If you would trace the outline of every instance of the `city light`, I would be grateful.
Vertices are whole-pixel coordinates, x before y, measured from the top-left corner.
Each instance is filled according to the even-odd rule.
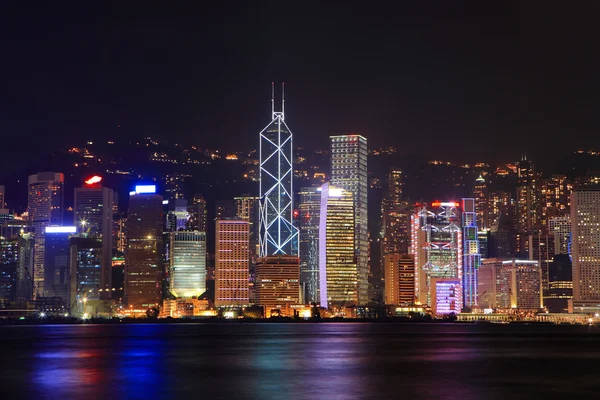
[[[75,226],[51,226],[45,228],[45,232],[48,233],[76,233],[76,231],[77,231]]]
[[[97,175],[95,175],[85,180],[85,184],[89,185],[93,185],[101,182],[103,178]]]
[[[140,194],[151,194],[156,193],[156,185],[136,185],[135,188],[135,192],[133,193]]]

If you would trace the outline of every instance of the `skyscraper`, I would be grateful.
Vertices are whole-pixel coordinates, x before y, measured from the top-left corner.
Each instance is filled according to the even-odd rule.
[[[542,290],[548,290],[548,272],[549,264],[553,261],[555,253],[555,244],[554,242],[555,238],[553,234],[552,235],[543,233],[537,233],[529,235],[528,249],[529,251],[529,260],[533,260],[537,261],[541,272],[541,278]]]
[[[28,179],[28,220],[33,227],[35,235],[34,244],[34,272],[33,270],[34,299],[39,296],[43,296],[44,284],[45,228],[49,226],[58,226],[62,224],[63,218],[63,203],[64,177],[63,173],[45,172],[30,175]]]
[[[298,230],[293,224],[293,195],[293,155],[292,133],[285,122],[283,91],[282,85],[282,112],[275,112],[274,103],[274,89],[272,95],[272,121],[260,132],[260,172],[259,179],[260,195],[259,208],[260,212],[259,231],[259,257],[265,257],[273,255],[298,255]]]
[[[298,207],[299,213],[299,241],[300,263],[300,281],[305,290],[305,302],[310,303],[320,301],[319,292],[319,226],[320,216],[321,194],[320,188],[312,188],[301,188],[299,194],[300,199]]]
[[[82,235],[75,235],[70,238],[70,279],[69,288],[70,310],[73,315],[75,313],[82,314],[86,312],[84,301],[93,300],[99,300],[102,298],[110,298],[103,292],[112,292],[112,288],[103,288],[102,285],[104,248],[101,239],[94,237],[86,237]]]
[[[393,253],[408,254],[408,249],[410,245],[410,214],[408,204],[402,201],[402,177],[403,175],[401,170],[394,168],[388,173],[388,188],[382,202],[382,224],[383,232],[382,255]]]
[[[463,249],[462,253],[463,257],[463,282],[464,304],[469,307],[477,306],[478,275],[478,271],[481,261],[480,249],[478,237],[477,214],[475,204],[476,200],[471,198],[463,198],[462,201]]]
[[[44,270],[45,274],[44,281],[44,297],[55,297],[60,298],[68,310],[70,307],[70,298],[69,294],[71,274],[70,273],[70,237],[76,233],[76,226],[49,226],[45,228],[45,266]]]
[[[202,195],[197,194],[193,196],[191,205],[188,205],[188,219],[187,230],[196,230],[202,232],[207,232],[207,214],[206,201]]]
[[[490,220],[489,222],[490,212],[489,195],[487,185],[485,180],[481,174],[475,181],[473,194],[474,194],[476,213],[478,230],[490,229]]]
[[[549,223],[549,233],[554,235],[555,250],[555,254],[566,254],[571,255],[571,224],[570,215],[567,216],[550,218]]]
[[[571,197],[571,210],[572,246],[573,292],[573,299],[574,307],[593,304],[600,304],[600,231],[598,227],[600,223],[600,188],[590,186],[574,190]]]
[[[176,297],[197,297],[202,295],[206,290],[206,233],[197,231],[179,231],[170,233],[169,279],[169,289],[172,295]]]
[[[414,304],[414,289],[415,269],[414,258],[412,255],[396,253],[389,253],[384,256],[384,278],[385,282],[384,301],[386,305]]]
[[[330,154],[331,160],[331,185],[349,191],[353,197],[355,209],[355,255],[357,262],[358,274],[357,278],[358,292],[358,304],[368,304],[368,236],[367,193],[368,184],[367,177],[367,159],[368,151],[366,138],[357,134],[330,136],[331,150]]]
[[[517,251],[524,252],[528,235],[532,232],[540,228],[540,219],[539,184],[533,162],[524,158],[518,165],[517,202],[517,222],[516,226],[517,230]]]
[[[298,257],[281,255],[257,259],[256,268],[256,300],[258,305],[264,307],[265,312],[265,316],[269,317],[273,311],[282,316],[293,316],[293,310],[291,306],[299,303],[299,278],[300,274]]]
[[[340,307],[360,304],[360,273],[357,263],[355,248],[355,210],[353,196],[349,191],[331,186],[327,183],[321,187],[320,223],[319,234],[319,260],[320,306],[325,307]]]
[[[568,215],[570,206],[570,197],[572,186],[565,175],[553,175],[551,178],[542,180],[540,186],[540,200],[541,206],[540,223],[543,233],[547,232],[549,220],[553,218]]]
[[[215,305],[221,307],[241,307],[249,304],[249,225],[248,221],[238,220],[216,220],[215,278]]]
[[[412,246],[415,259],[415,297],[420,304],[426,304],[433,307],[434,293],[438,286],[432,282],[432,278],[439,278],[445,280],[438,280],[440,290],[457,290],[454,305],[460,312],[463,302],[462,295],[463,266],[463,259],[462,255],[463,249],[460,211],[458,202],[436,202],[431,203],[430,207],[423,205],[417,208],[411,218]],[[435,299],[440,299],[439,294]]]
[[[514,260],[503,261],[499,273],[497,270],[497,285],[496,289],[497,295],[502,299],[510,299],[510,305],[503,301],[498,301],[498,307],[505,308],[517,308],[527,310],[535,311],[541,308],[543,304],[541,282],[541,273],[537,261],[512,259]]]
[[[102,289],[103,298],[111,298],[112,292],[112,263],[113,237],[114,217],[113,213],[115,196],[114,191],[101,185],[102,178],[97,175],[86,180],[83,186],[75,189],[74,207],[75,217],[74,225],[78,227],[78,232],[90,237],[102,240],[102,265],[99,285],[98,289]]]
[[[138,185],[130,194],[127,226],[128,230],[128,240],[126,252],[125,277],[125,296],[127,304],[132,312],[144,312],[160,303],[161,299],[162,259],[162,232],[163,222],[162,217],[163,197],[155,193],[157,188],[153,185]]]

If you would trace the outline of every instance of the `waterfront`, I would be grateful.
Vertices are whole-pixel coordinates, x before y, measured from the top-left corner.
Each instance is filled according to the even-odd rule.
[[[382,398],[433,399],[471,399],[596,397],[599,387],[600,327],[585,326],[361,323],[250,324],[211,324],[49,325],[0,327],[2,350],[0,389],[6,398],[119,399],[188,398],[258,399],[285,398],[335,399]]]

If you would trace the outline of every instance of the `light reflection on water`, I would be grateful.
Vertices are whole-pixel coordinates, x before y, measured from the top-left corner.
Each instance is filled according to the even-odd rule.
[[[153,399],[158,398],[338,399],[377,398],[435,399],[528,398],[536,397],[559,398],[572,393],[575,384],[577,396],[594,398],[600,387],[596,383],[600,367],[596,361],[600,353],[600,329],[574,326],[498,326],[407,324],[308,324],[274,324],[96,325],[0,327],[3,360],[0,377],[0,390],[11,398]]]

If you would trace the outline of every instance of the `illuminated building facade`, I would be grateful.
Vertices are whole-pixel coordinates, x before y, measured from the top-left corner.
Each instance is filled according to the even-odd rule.
[[[76,233],[76,226],[50,226],[45,228],[45,266],[44,270],[45,274],[44,281],[44,297],[53,297],[60,298],[63,304],[69,308],[70,296],[69,297],[70,281],[70,237]]]
[[[572,186],[565,175],[553,175],[551,178],[542,180],[540,184],[541,218],[540,224],[543,232],[546,233],[549,226],[549,220],[556,217],[561,217],[569,214],[570,210],[570,197]]]
[[[304,288],[305,302],[309,304],[313,302],[319,303],[320,299],[319,290],[319,237],[321,194],[320,188],[314,188],[301,188],[299,195],[299,202],[298,206],[299,216],[299,238],[300,280],[301,284]]]
[[[216,227],[215,275],[215,305],[221,307],[236,307],[247,306],[249,303],[249,262],[250,258],[249,247],[250,233],[248,221],[238,220],[216,220]]]
[[[388,175],[388,188],[385,196],[382,202],[382,224],[383,230],[382,253],[383,257],[387,254],[394,253],[408,254],[408,249],[410,245],[410,212],[408,203],[402,201],[402,195],[403,175],[401,170],[397,169],[392,169]]]
[[[101,239],[93,237],[85,237],[81,235],[74,235],[70,237],[69,246],[70,255],[69,260],[69,269],[70,273],[69,286],[69,306],[71,313],[83,314],[85,311],[85,303],[89,300],[99,300],[102,298],[110,298],[102,292],[113,292],[111,288],[103,288],[101,285],[102,277],[103,259],[104,253]]]
[[[574,190],[571,199],[571,210],[572,246],[573,294],[573,303],[580,303],[584,304],[592,302],[600,303],[600,228],[600,189],[591,187]]]
[[[320,306],[325,307],[341,307],[359,304],[359,270],[355,250],[355,208],[352,194],[346,190],[332,186],[326,182],[321,188],[321,194],[319,238],[319,262]]]
[[[478,236],[477,216],[476,207],[476,200],[472,198],[462,198],[462,205],[463,253],[463,282],[464,304],[469,307],[477,306],[478,274],[478,270],[481,262],[480,247]]]
[[[16,299],[19,304],[23,304],[32,299],[33,295],[33,276],[34,254],[34,234],[26,232],[19,235],[18,252],[17,280],[16,285]]]
[[[293,213],[294,209],[293,200],[294,193],[293,188],[293,155],[292,133],[285,122],[283,94],[282,98],[282,112],[274,112],[274,94],[272,100],[272,121],[260,132],[260,175],[259,179],[260,197],[259,208],[260,212],[259,231],[259,256],[264,257],[275,255],[298,255],[298,231],[293,222]]]
[[[557,254],[549,265],[548,273],[549,287],[544,293],[544,305],[550,312],[561,313],[568,312],[569,307],[568,304],[573,297],[572,263],[570,257],[566,254]]]
[[[186,230],[188,225],[188,203],[186,199],[180,198],[168,200],[168,210],[166,213],[166,222],[165,226],[167,232],[172,232],[182,230]]]
[[[496,290],[499,296],[498,306],[501,308],[517,308],[523,310],[530,310],[532,311],[539,310],[543,305],[541,279],[541,272],[537,261],[512,259],[502,262],[502,266],[497,274],[497,285]]]
[[[5,301],[10,302],[16,300],[17,276],[19,257],[19,235],[4,236],[6,235],[0,235],[0,303]]]
[[[537,261],[541,272],[542,290],[548,290],[548,270],[549,264],[553,261],[555,253],[555,239],[554,235],[540,233],[537,233],[529,235],[528,251],[529,249],[529,259]]]
[[[169,290],[172,295],[176,297],[197,297],[202,295],[206,290],[206,233],[197,231],[178,231],[169,233],[170,244],[169,249]]]
[[[89,237],[97,238],[102,241],[102,257],[101,280],[98,287],[103,289],[103,298],[111,298],[112,292],[112,273],[111,268],[113,245],[113,238],[115,195],[114,191],[101,185],[102,178],[97,175],[88,179],[82,187],[75,188],[74,199],[75,226],[78,228],[78,233],[83,234]]]
[[[517,238],[517,251],[524,252],[527,238],[530,233],[539,229],[541,212],[539,190],[539,181],[535,171],[533,162],[525,158],[518,163],[517,204],[517,218],[516,222]]]
[[[442,316],[452,314],[459,314],[462,309],[462,289],[461,281],[456,278],[443,278],[437,277],[431,279],[432,291],[432,299],[431,303],[432,311],[435,316]]]
[[[331,185],[346,190],[353,195],[355,210],[355,226],[354,230],[356,259],[358,272],[357,280],[358,288],[358,304],[364,305],[368,303],[368,236],[367,193],[368,184],[367,173],[367,161],[368,151],[366,138],[357,134],[330,136]]]
[[[394,253],[389,253],[384,256],[384,280],[385,284],[384,295],[384,301],[386,305],[394,305],[413,304],[415,299],[415,268],[414,257],[408,254]]]
[[[196,230],[202,232],[207,232],[207,209],[206,200],[200,195],[194,195],[192,199],[191,205],[188,205],[188,217],[187,230]]]
[[[487,185],[485,179],[480,175],[475,181],[474,187],[473,194],[475,201],[475,205],[477,221],[477,225],[480,230],[484,230],[490,228],[490,200]]]
[[[155,193],[157,188],[153,185],[137,185],[135,191],[130,192],[127,227],[128,231],[128,241],[125,255],[126,259],[125,268],[125,294],[126,303],[132,311],[145,311],[150,308],[155,307],[161,302],[162,261],[163,241],[162,235],[163,219],[162,213],[163,203],[163,197]]]
[[[489,215],[488,213],[489,228],[493,230],[498,228],[501,216],[505,219],[512,220],[514,212],[514,202],[510,193],[502,191],[489,192]]]
[[[271,256],[273,257],[258,258],[256,266],[256,298],[257,304],[263,307],[265,311],[264,315],[268,317],[275,310],[274,314],[284,316],[293,316],[293,309],[290,307],[300,303],[300,288],[299,284],[300,276],[300,271],[299,258],[292,256]]]
[[[571,222],[570,215],[567,216],[550,218],[549,223],[549,233],[554,236],[555,254],[566,254],[571,255]]]
[[[431,278],[450,278],[459,280],[460,291],[457,295],[462,308],[463,297],[462,292],[463,270],[463,240],[459,202],[432,202],[430,207],[423,205],[418,206],[411,218],[411,228],[412,232],[411,239],[416,268],[415,279],[415,296],[420,304],[432,305],[432,295],[435,288],[431,283]]]
[[[498,298],[499,292],[497,290],[497,286],[502,287],[502,282],[498,275],[502,267],[502,259],[491,258],[487,259],[483,259],[478,272],[478,307],[486,309],[494,309],[498,307],[499,302],[506,305],[505,307],[510,307],[510,294],[508,290],[506,292],[506,299]]]
[[[44,258],[45,228],[49,226],[62,226],[63,216],[64,175],[62,173],[46,172],[41,173],[30,175],[28,179],[28,221],[34,229],[34,262],[33,279],[34,291],[33,293],[34,299],[39,296],[43,296],[44,286]]]

